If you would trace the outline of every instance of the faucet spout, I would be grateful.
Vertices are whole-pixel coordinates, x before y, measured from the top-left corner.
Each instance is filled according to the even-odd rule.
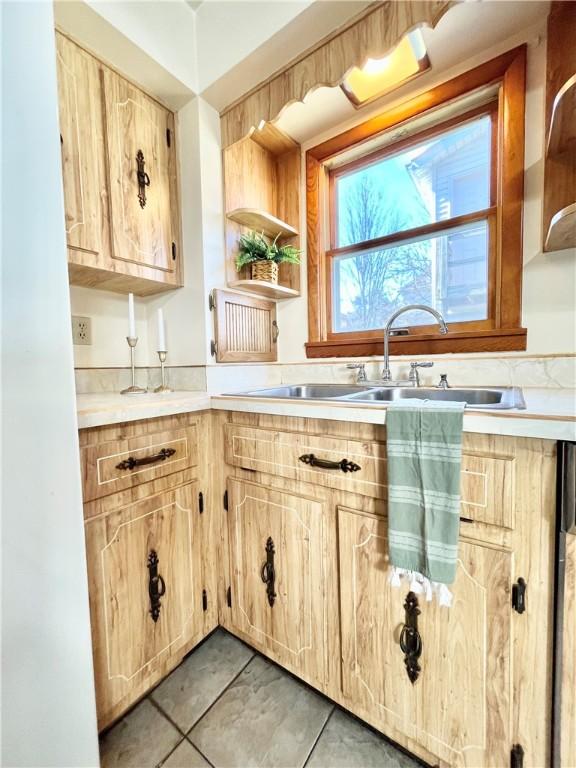
[[[441,313],[429,306],[421,304],[414,304],[404,306],[392,314],[385,325],[384,332],[384,366],[382,374],[382,380],[388,382],[392,380],[389,362],[389,338],[391,326],[398,317],[409,311],[423,311],[431,314],[439,325],[439,332],[444,335],[448,333],[448,327]]]

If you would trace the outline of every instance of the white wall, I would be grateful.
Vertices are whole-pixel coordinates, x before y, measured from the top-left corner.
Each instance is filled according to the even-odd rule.
[[[98,766],[98,753],[74,385],[64,225],[52,4],[44,2],[5,2],[0,5],[2,26],[3,205],[2,278],[2,455],[2,766]]]
[[[88,5],[167,70],[196,93],[198,89],[198,80],[195,25],[196,15],[184,0],[164,0],[164,2],[150,2],[146,0],[85,0]]]

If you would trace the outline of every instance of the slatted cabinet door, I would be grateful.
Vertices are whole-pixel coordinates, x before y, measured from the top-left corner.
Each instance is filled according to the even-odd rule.
[[[83,254],[88,255],[94,266],[103,266],[109,255],[108,233],[106,215],[107,199],[103,147],[104,143],[101,87],[99,65],[95,59],[61,34],[56,33],[60,133],[67,242],[73,259],[81,259]]]
[[[104,67],[103,72],[107,137],[107,150],[114,259],[123,260],[164,273],[165,282],[179,283],[178,199],[176,184],[176,162],[174,142],[174,119],[173,114],[112,71]],[[144,164],[140,169],[146,175],[144,187],[139,185],[139,152]]]
[[[165,674],[163,667],[168,660],[202,631],[203,622],[200,539],[195,501],[198,495],[197,484],[189,484],[133,503],[119,506],[108,514],[90,519],[85,522],[94,661],[99,725],[103,727],[143,692],[142,685],[151,686]],[[161,598],[157,622],[152,618],[149,559],[154,551],[158,559],[157,572],[166,587]],[[163,592],[162,582],[158,581],[158,592]]]
[[[308,680],[323,683],[325,679],[326,616],[325,607],[325,522],[323,505],[319,501],[237,480],[228,480],[228,515],[232,582],[232,624],[246,640],[283,665]],[[273,586],[268,587],[262,578],[270,575],[274,574]],[[269,592],[275,595],[270,605]]]

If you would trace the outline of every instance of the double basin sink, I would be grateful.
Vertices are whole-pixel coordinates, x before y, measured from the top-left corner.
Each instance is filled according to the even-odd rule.
[[[366,385],[310,384],[284,386],[234,393],[238,396],[278,399],[334,401],[364,404],[383,404],[394,401],[413,398],[447,402],[465,402],[467,406],[477,409],[525,409],[525,404],[521,389],[517,387],[463,388],[397,387],[366,383]]]

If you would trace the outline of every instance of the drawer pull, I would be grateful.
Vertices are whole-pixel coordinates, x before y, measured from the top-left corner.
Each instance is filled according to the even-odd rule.
[[[361,466],[347,459],[343,459],[340,461],[332,461],[318,458],[313,454],[305,454],[299,457],[300,461],[311,466],[331,470],[340,470],[345,473],[361,471]]]
[[[420,612],[418,605],[418,599],[414,592],[410,591],[407,595],[404,605],[405,611],[405,624],[403,625],[400,637],[400,647],[404,655],[404,662],[408,676],[413,685],[418,678],[421,671],[419,661],[422,651],[422,640],[417,625]]]
[[[275,570],[274,561],[275,549],[273,539],[269,537],[266,543],[266,560],[261,569],[261,579],[266,585],[267,597],[270,607],[273,607],[276,598],[275,587]]]
[[[120,470],[131,470],[136,467],[155,463],[163,461],[172,456],[176,453],[176,450],[172,448],[164,448],[158,453],[150,456],[139,458],[130,457],[116,465],[116,468]]]
[[[156,551],[152,549],[148,556],[148,560],[149,580],[148,589],[150,601],[150,614],[153,621],[157,623],[160,613],[161,604],[160,599],[165,594],[166,590],[164,579],[158,572],[158,565],[159,561]]]

